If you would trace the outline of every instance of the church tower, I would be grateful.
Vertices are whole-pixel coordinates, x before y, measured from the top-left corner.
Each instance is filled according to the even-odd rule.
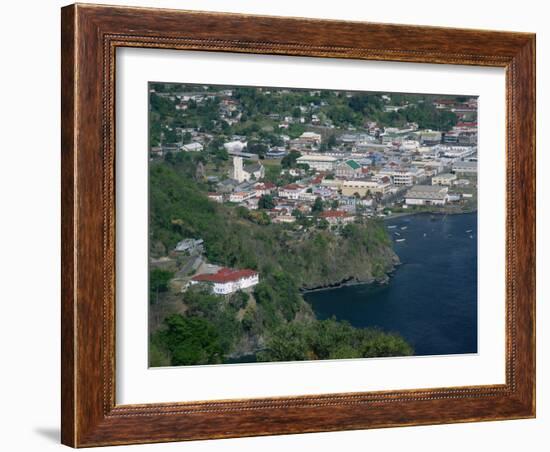
[[[233,179],[237,180],[239,183],[243,182],[246,178],[243,169],[243,162],[242,157],[233,156]]]

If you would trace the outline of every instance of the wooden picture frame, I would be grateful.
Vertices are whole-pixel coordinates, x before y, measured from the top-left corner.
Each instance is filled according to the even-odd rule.
[[[75,447],[157,442],[463,422],[528,418],[535,417],[535,34],[319,20],[153,9],[81,5],[77,4],[62,8],[62,395],[62,443]],[[506,69],[506,384],[499,385],[337,394],[200,402],[180,402],[140,405],[116,405],[115,400],[115,111],[115,50],[120,47],[137,47],[338,58],[501,67]]]

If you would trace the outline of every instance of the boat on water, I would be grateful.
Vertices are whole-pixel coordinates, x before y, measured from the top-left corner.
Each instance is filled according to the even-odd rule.
[[[428,235],[425,233],[424,232],[423,237],[426,237]]]
[[[393,229],[397,227],[396,225],[390,225],[386,227],[389,229]]]
[[[397,236],[400,236],[401,234],[397,232],[395,232],[393,233]]]
[[[404,226],[399,229],[403,230],[406,230],[407,228],[407,226]]]
[[[471,229],[469,230],[464,231],[467,233],[471,233],[473,231]]]
[[[396,239],[396,242],[402,242],[406,240],[405,238],[399,238],[401,239]]]

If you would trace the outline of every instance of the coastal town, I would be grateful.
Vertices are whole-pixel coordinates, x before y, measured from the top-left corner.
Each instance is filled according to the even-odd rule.
[[[186,154],[198,164],[194,178],[205,186],[206,196],[213,202],[240,209],[258,224],[280,224],[302,235],[312,228],[326,229],[336,235],[342,234],[346,225],[372,218],[389,218],[418,212],[459,213],[477,210],[477,97],[419,96],[410,99],[405,96],[386,94],[366,96],[351,92],[332,92],[333,98],[324,96],[322,91],[308,90],[300,97],[305,101],[290,107],[286,113],[256,113],[256,121],[250,122],[250,92],[227,87],[181,86],[177,88],[153,85],[150,90],[151,98],[161,101],[184,120],[160,125],[150,149],[150,162],[175,160]],[[227,295],[242,290],[251,290],[260,280],[259,272],[244,268],[227,268],[205,261],[202,237],[183,237],[168,255],[152,260],[152,266],[162,266],[176,260],[180,263],[171,285],[182,291],[195,284],[208,284],[215,294]],[[392,125],[385,125],[367,116],[349,118],[332,108],[333,100],[351,106],[375,102],[381,116],[395,119]],[[412,111],[430,111],[445,126],[428,128],[407,118]],[[293,90],[269,88],[254,88],[254,101],[292,96]],[[209,128],[195,118],[201,109],[209,118]],[[405,242],[404,238],[396,231],[392,237],[396,243]],[[191,126],[186,128],[185,117],[190,117]]]

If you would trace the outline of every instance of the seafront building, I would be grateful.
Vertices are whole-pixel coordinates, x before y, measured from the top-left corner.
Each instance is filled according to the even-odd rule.
[[[416,185],[407,191],[405,198],[406,205],[446,205],[448,194],[448,187],[436,185]]]

